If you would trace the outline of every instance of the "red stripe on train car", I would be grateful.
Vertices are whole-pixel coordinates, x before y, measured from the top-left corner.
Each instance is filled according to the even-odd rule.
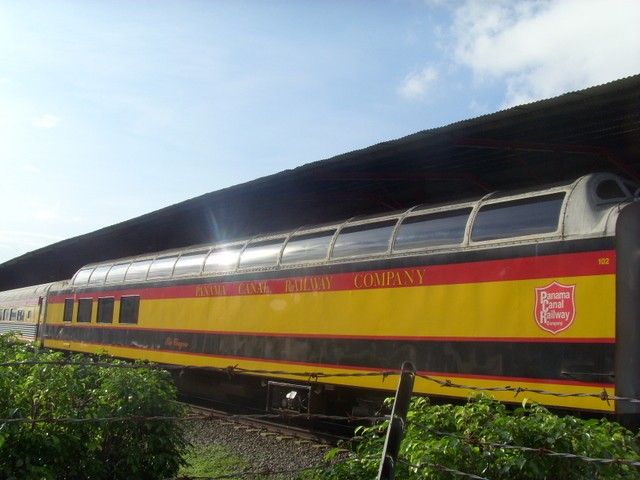
[[[143,287],[138,289],[91,292],[75,294],[76,298],[98,298],[107,296],[120,297],[135,294],[144,299],[161,299],[286,294],[331,291],[364,290],[374,289],[463,284],[548,278],[602,275],[615,274],[615,250],[601,251],[462,263],[377,270],[332,274],[230,282],[216,282],[216,277],[202,277],[200,282],[188,285]],[[71,292],[65,295],[55,295],[49,300],[53,303],[60,303],[71,296]]]

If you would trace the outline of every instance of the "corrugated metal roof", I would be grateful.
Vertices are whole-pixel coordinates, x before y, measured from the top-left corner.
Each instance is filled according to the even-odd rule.
[[[610,171],[640,180],[640,74],[602,85],[413,134],[218,191],[212,192],[131,220],[37,250],[0,265],[0,289],[67,278],[83,264],[159,250],[295,228],[302,225],[326,222],[361,214],[380,212],[419,204],[473,196],[492,190],[518,188],[576,177],[594,171]]]

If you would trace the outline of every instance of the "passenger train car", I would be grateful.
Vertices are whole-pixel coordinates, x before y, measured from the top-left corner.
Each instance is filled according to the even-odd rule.
[[[45,313],[38,317],[33,302],[31,318],[40,318],[39,335],[47,347],[82,352],[102,351],[123,358],[141,358],[170,365],[246,369],[254,374],[206,375],[204,370],[187,370],[177,379],[201,394],[215,393],[227,399],[250,398],[259,406],[309,412],[366,408],[374,392],[388,395],[396,386],[395,380],[365,373],[399,369],[406,359],[415,363],[418,373],[436,380],[416,379],[415,391],[426,395],[465,398],[471,390],[442,386],[438,381],[479,388],[521,387],[550,394],[528,392],[515,400],[513,391],[494,391],[497,399],[520,402],[525,397],[553,407],[638,417],[638,403],[602,400],[599,395],[640,398],[640,298],[640,202],[636,202],[638,185],[604,172],[533,190],[492,193],[482,198],[435,206],[418,206],[411,209],[220,244],[205,245],[88,265],[80,269],[72,279],[43,287]],[[342,375],[335,377],[295,376],[307,372]]]
[[[14,333],[19,339],[26,341],[35,341],[39,336],[38,327],[44,320],[44,316],[43,303],[51,284],[44,284],[35,286],[22,288],[4,292],[0,292],[0,334]]]

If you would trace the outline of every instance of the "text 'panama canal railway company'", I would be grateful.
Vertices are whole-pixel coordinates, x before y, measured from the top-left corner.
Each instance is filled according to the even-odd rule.
[[[354,289],[364,289],[387,288],[420,286],[425,285],[426,273],[426,268],[412,268],[362,272],[343,274],[299,277],[259,281],[220,283],[215,283],[195,286],[195,297],[211,297],[245,295],[255,295],[334,291]]]

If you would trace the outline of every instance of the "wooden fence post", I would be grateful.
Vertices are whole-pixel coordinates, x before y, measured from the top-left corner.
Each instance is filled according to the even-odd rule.
[[[415,367],[413,363],[409,361],[405,361],[402,365],[402,371],[397,390],[391,416],[384,447],[378,476],[378,480],[393,480],[395,473],[396,464],[401,442],[403,438],[406,426],[406,418],[412,393],[415,376]]]

